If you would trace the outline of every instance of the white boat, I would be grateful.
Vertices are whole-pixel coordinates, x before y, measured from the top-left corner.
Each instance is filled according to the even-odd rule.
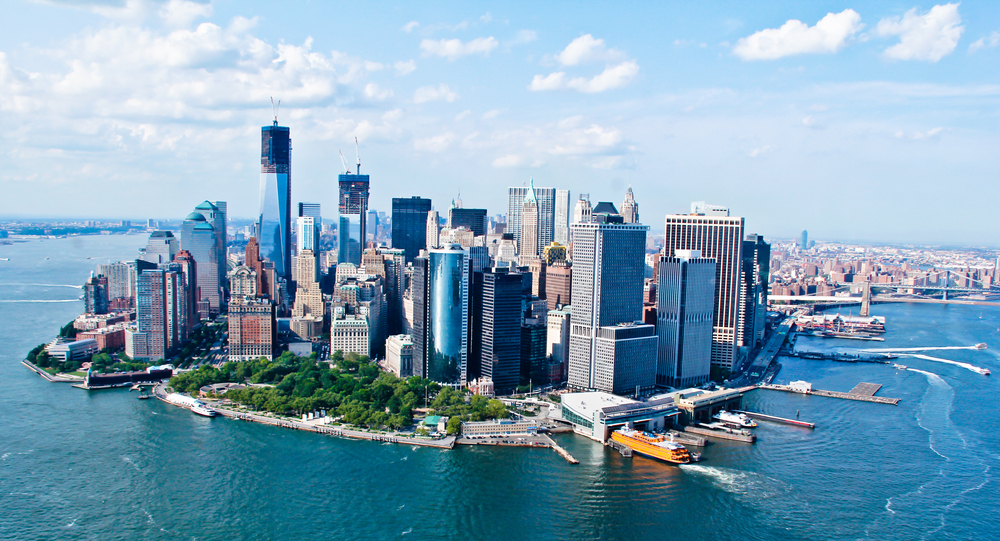
[[[906,370],[908,366],[900,364],[895,364],[894,362],[893,366],[895,369],[902,370]]]
[[[974,349],[982,350],[987,349],[987,344],[985,343],[977,343],[974,347],[976,348]]]
[[[203,405],[191,406],[191,411],[199,415],[207,417],[213,417],[217,415],[216,411]]]
[[[752,428],[757,426],[756,422],[745,414],[741,413],[736,413],[724,411],[721,411],[712,417],[725,424],[734,425],[741,427]]]

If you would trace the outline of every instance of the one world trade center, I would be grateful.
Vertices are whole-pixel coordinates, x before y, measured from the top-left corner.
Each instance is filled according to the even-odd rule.
[[[291,147],[290,131],[288,127],[279,126],[276,118],[272,126],[262,126],[260,193],[260,211],[255,228],[261,255],[273,262],[276,272],[288,281],[291,274],[291,187],[290,171]]]

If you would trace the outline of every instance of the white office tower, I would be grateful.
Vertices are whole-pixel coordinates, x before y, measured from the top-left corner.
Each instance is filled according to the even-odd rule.
[[[556,189],[555,193],[553,241],[563,245],[568,245],[569,241],[570,196],[570,190]]]
[[[625,199],[622,205],[620,213],[623,217],[625,223],[639,223],[638,206],[634,198],[631,186],[628,187]]]
[[[621,216],[605,215],[594,216],[594,222],[571,225],[575,247],[572,283],[572,308],[569,343],[568,387],[581,390],[596,390],[623,395],[652,388],[655,384],[657,341],[654,326],[642,323],[644,260],[644,252],[648,227],[638,224],[623,224]]]
[[[426,248],[428,251],[436,248],[440,246],[440,239],[439,216],[437,211],[432,210],[427,212],[426,239]]]
[[[592,208],[589,199],[589,194],[579,194],[579,198],[575,203],[572,220],[571,224],[588,223],[591,221],[592,213]],[[572,243],[573,239],[571,228],[569,237],[570,247],[570,251],[572,251]],[[572,255],[570,252],[570,260]]]
[[[698,250],[676,250],[674,256],[660,256],[657,292],[657,314],[656,329],[659,340],[659,350],[656,377],[657,385],[682,388],[700,385],[709,381],[711,364],[716,268],[715,259],[703,258]]]
[[[721,206],[719,205],[709,204],[703,201],[691,202],[691,215],[722,216],[728,217],[730,214],[728,207]]]
[[[739,321],[742,247],[744,231],[744,219],[740,217],[729,217],[727,208],[701,203],[693,203],[692,209],[704,210],[707,214],[669,215],[665,218],[664,254],[673,254],[677,250],[699,250],[703,257],[716,260],[716,270],[712,352],[711,364],[730,372],[736,359]]]
[[[296,220],[296,253],[300,253],[304,250],[309,250],[314,252],[317,245],[317,230],[314,217],[309,216],[299,216]]]
[[[533,178],[529,180],[530,187],[508,187],[508,208],[506,232],[512,234],[521,253],[524,253],[524,243],[522,237],[522,218],[524,210],[524,203],[528,195],[529,190],[533,192],[537,203],[537,246],[542,247],[547,246],[553,241],[554,233],[556,189],[552,188],[545,188],[533,187]]]

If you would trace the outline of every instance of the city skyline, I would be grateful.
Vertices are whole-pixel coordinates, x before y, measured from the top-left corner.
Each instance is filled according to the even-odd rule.
[[[200,198],[229,200],[231,217],[253,217],[257,208],[256,131],[273,119],[269,96],[282,100],[278,121],[296,131],[296,180],[291,201],[316,201],[331,209],[338,195],[330,180],[341,171],[338,152],[358,137],[367,170],[379,179],[369,207],[389,212],[391,197],[428,196],[441,214],[454,193],[465,192],[465,206],[503,213],[505,189],[535,178],[536,183],[619,203],[629,184],[654,232],[663,215],[683,212],[690,201],[703,200],[728,206],[766,237],[792,237],[804,228],[819,239],[986,244],[998,218],[985,215],[975,230],[949,219],[941,209],[964,205],[968,192],[990,198],[997,169],[995,115],[981,113],[1000,93],[993,71],[1000,18],[984,3],[800,7],[775,2],[761,9],[649,6],[641,13],[625,10],[607,25],[592,9],[556,23],[549,5],[527,14],[520,8],[429,10],[399,8],[366,23],[363,33],[379,37],[379,48],[362,45],[350,24],[332,37],[318,25],[290,22],[356,15],[357,7],[289,6],[130,2],[123,8],[83,4],[17,4],[24,21],[46,20],[48,28],[26,23],[0,39],[4,116],[18,125],[0,182],[8,195],[0,215],[20,218],[39,188],[60,195],[47,200],[44,212],[50,215],[136,218],[180,216],[192,205],[188,192],[197,188]],[[141,205],[145,193],[161,185],[170,187],[144,217],[121,207]],[[230,98],[244,74],[253,92]],[[909,30],[922,21],[928,30],[923,35]],[[850,203],[833,207],[838,196]]]

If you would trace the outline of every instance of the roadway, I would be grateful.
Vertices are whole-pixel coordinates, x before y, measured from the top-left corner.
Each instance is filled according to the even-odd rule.
[[[756,384],[762,379],[788,337],[791,328],[797,316],[793,315],[785,319],[771,334],[751,364],[742,375],[725,385],[729,388],[735,388],[751,386]]]

